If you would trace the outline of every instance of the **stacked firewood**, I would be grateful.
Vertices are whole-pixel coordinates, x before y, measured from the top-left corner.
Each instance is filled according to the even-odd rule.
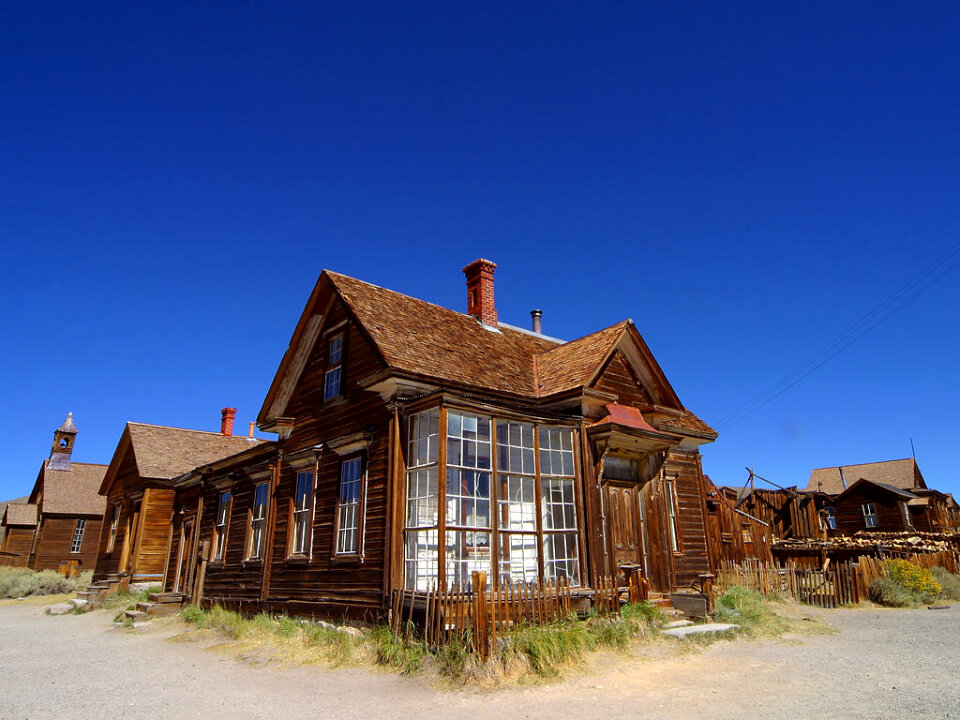
[[[870,532],[862,531],[853,536],[838,536],[823,540],[815,539],[781,540],[775,543],[774,548],[834,550],[832,549],[880,548],[886,551],[937,552],[960,549],[960,535],[944,533],[920,532]]]

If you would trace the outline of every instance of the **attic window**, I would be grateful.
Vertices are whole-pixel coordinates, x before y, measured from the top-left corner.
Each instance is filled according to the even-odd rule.
[[[61,448],[67,448],[69,444],[69,440],[66,438],[62,438],[59,442],[60,449]]]
[[[324,378],[324,400],[332,399],[342,395],[342,372],[343,350],[343,334],[339,333],[329,338],[327,345],[327,355]]]

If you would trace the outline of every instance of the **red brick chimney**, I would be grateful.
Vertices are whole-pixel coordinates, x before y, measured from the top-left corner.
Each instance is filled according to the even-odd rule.
[[[467,313],[479,319],[483,324],[494,328],[498,326],[497,314],[494,302],[494,271],[497,265],[491,261],[483,259],[477,259],[462,269],[466,277],[468,298]]]
[[[221,434],[225,436],[233,436],[233,428],[236,412],[236,408],[228,408],[230,407],[221,409]]]

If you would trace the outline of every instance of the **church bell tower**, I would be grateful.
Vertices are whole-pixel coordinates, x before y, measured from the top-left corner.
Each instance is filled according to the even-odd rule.
[[[54,438],[48,464],[48,468],[56,470],[70,470],[72,465],[71,458],[77,430],[73,422],[71,411],[63,423],[54,433]]]

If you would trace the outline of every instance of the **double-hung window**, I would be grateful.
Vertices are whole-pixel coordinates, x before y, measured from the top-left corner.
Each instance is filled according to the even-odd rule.
[[[545,580],[566,579],[576,586],[580,583],[579,570],[577,518],[574,487],[575,477],[575,466],[572,445],[572,431],[568,428],[541,426],[539,430],[539,450],[541,485],[541,511],[543,527],[543,556]]]
[[[85,529],[86,519],[78,519],[75,528],[71,543],[70,553],[78,553],[81,551],[82,541]]]
[[[119,504],[113,506],[113,510],[111,522],[109,530],[108,540],[106,552],[112,552],[115,546],[119,522],[119,519],[121,508]]]
[[[496,425],[497,479],[497,502],[499,566],[498,571],[500,580],[504,582],[537,582],[539,577],[539,556],[537,483],[534,440],[535,428],[532,423],[497,421]]]
[[[215,526],[214,551],[213,560],[223,560],[225,555],[230,508],[232,493],[229,491],[224,491],[220,493]]]
[[[308,555],[310,548],[312,506],[314,471],[304,471],[297,474],[292,515],[293,525],[293,530],[291,548],[291,555]]]
[[[439,430],[439,409],[435,408],[409,417],[408,421],[406,495],[404,566],[406,588],[425,591],[438,580],[439,546],[438,538],[439,516],[438,462],[440,441]]]
[[[447,414],[446,439],[447,443],[445,496],[446,504],[445,568],[448,582],[465,587],[474,571],[491,572],[491,418],[451,410]]]
[[[342,395],[342,379],[343,347],[344,333],[339,333],[327,339],[327,351],[324,378],[324,400],[328,400]]]
[[[266,510],[269,486],[267,482],[256,484],[254,489],[252,506],[250,512],[250,539],[247,557],[252,560],[261,558],[263,550]]]
[[[357,456],[345,460],[341,463],[340,482],[340,491],[338,507],[336,550],[336,554],[360,554],[360,535],[363,505],[363,456]]]
[[[862,506],[862,510],[866,528],[873,528],[878,526],[878,518],[876,512],[875,505],[872,503],[864,503]]]

